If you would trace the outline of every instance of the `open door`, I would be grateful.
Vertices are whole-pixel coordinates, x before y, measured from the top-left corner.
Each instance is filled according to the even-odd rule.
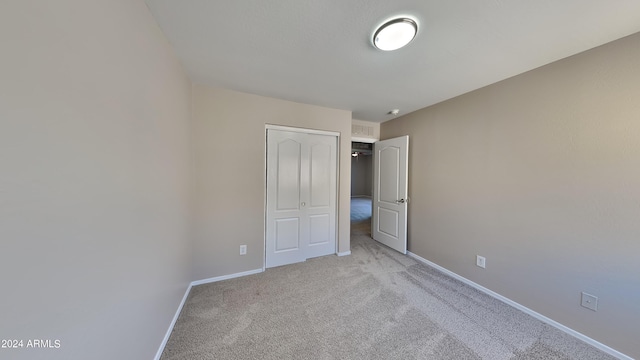
[[[396,138],[385,140],[374,143],[374,167],[372,229],[372,237],[377,241],[404,254],[407,250],[407,205],[409,200],[408,195],[408,135]]]

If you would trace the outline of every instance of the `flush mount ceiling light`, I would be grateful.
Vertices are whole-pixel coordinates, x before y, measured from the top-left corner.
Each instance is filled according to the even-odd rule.
[[[387,21],[374,32],[373,41],[374,46],[379,49],[385,51],[389,51],[396,50],[403,47],[413,40],[417,33],[418,28],[416,21],[406,17],[400,17]]]

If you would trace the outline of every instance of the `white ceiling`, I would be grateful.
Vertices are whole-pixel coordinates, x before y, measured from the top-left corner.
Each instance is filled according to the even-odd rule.
[[[386,112],[395,108],[401,109],[400,115],[428,106],[625,36],[640,31],[640,0],[291,0],[145,0],[193,82],[277,98],[353,111],[353,118],[381,123],[393,117]],[[374,29],[391,16],[411,14],[419,22],[419,34],[407,47],[393,52],[383,52],[370,45]]]

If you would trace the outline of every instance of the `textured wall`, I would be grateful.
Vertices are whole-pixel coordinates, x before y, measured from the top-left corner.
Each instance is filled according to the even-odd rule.
[[[409,250],[576,330],[633,357],[640,357],[640,261],[640,58],[640,34],[637,34],[382,124],[382,139],[408,134],[411,138],[410,165]],[[579,307],[581,290],[600,296],[599,311],[595,312]],[[483,270],[475,266],[476,253],[487,257],[487,269]]]
[[[380,138],[380,123],[374,122],[365,121],[354,119],[352,119],[352,126],[361,126],[366,128],[370,128],[373,130],[373,134],[353,133],[352,132],[352,136],[357,139],[352,140],[354,141],[361,141],[356,138],[367,139],[369,142],[381,139]]]
[[[350,150],[351,112],[326,108],[197,85],[194,89],[195,172],[196,184],[194,279],[201,279],[258,269],[263,266],[264,253],[265,179],[265,124],[281,125],[340,132],[338,222],[338,248],[341,253],[350,249]],[[239,247],[242,243],[248,245],[248,255],[239,256]]]
[[[190,280],[189,205],[189,129],[191,84],[142,1],[121,0],[77,1],[7,0],[0,2],[0,43],[3,49],[0,64],[0,288],[0,339],[23,339],[25,348],[29,339],[60,340],[60,349],[0,349],[1,359],[150,359],[154,356]]]

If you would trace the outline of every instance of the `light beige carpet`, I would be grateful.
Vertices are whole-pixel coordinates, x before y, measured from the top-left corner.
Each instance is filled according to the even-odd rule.
[[[162,360],[185,359],[244,359],[268,360],[297,359],[453,359],[614,359],[609,356],[521,312],[427,266],[378,244],[368,237],[368,221],[353,225],[352,255],[343,257],[329,256],[309,260],[303,263],[274,268],[260,274],[194,287],[179,318],[162,356]]]

